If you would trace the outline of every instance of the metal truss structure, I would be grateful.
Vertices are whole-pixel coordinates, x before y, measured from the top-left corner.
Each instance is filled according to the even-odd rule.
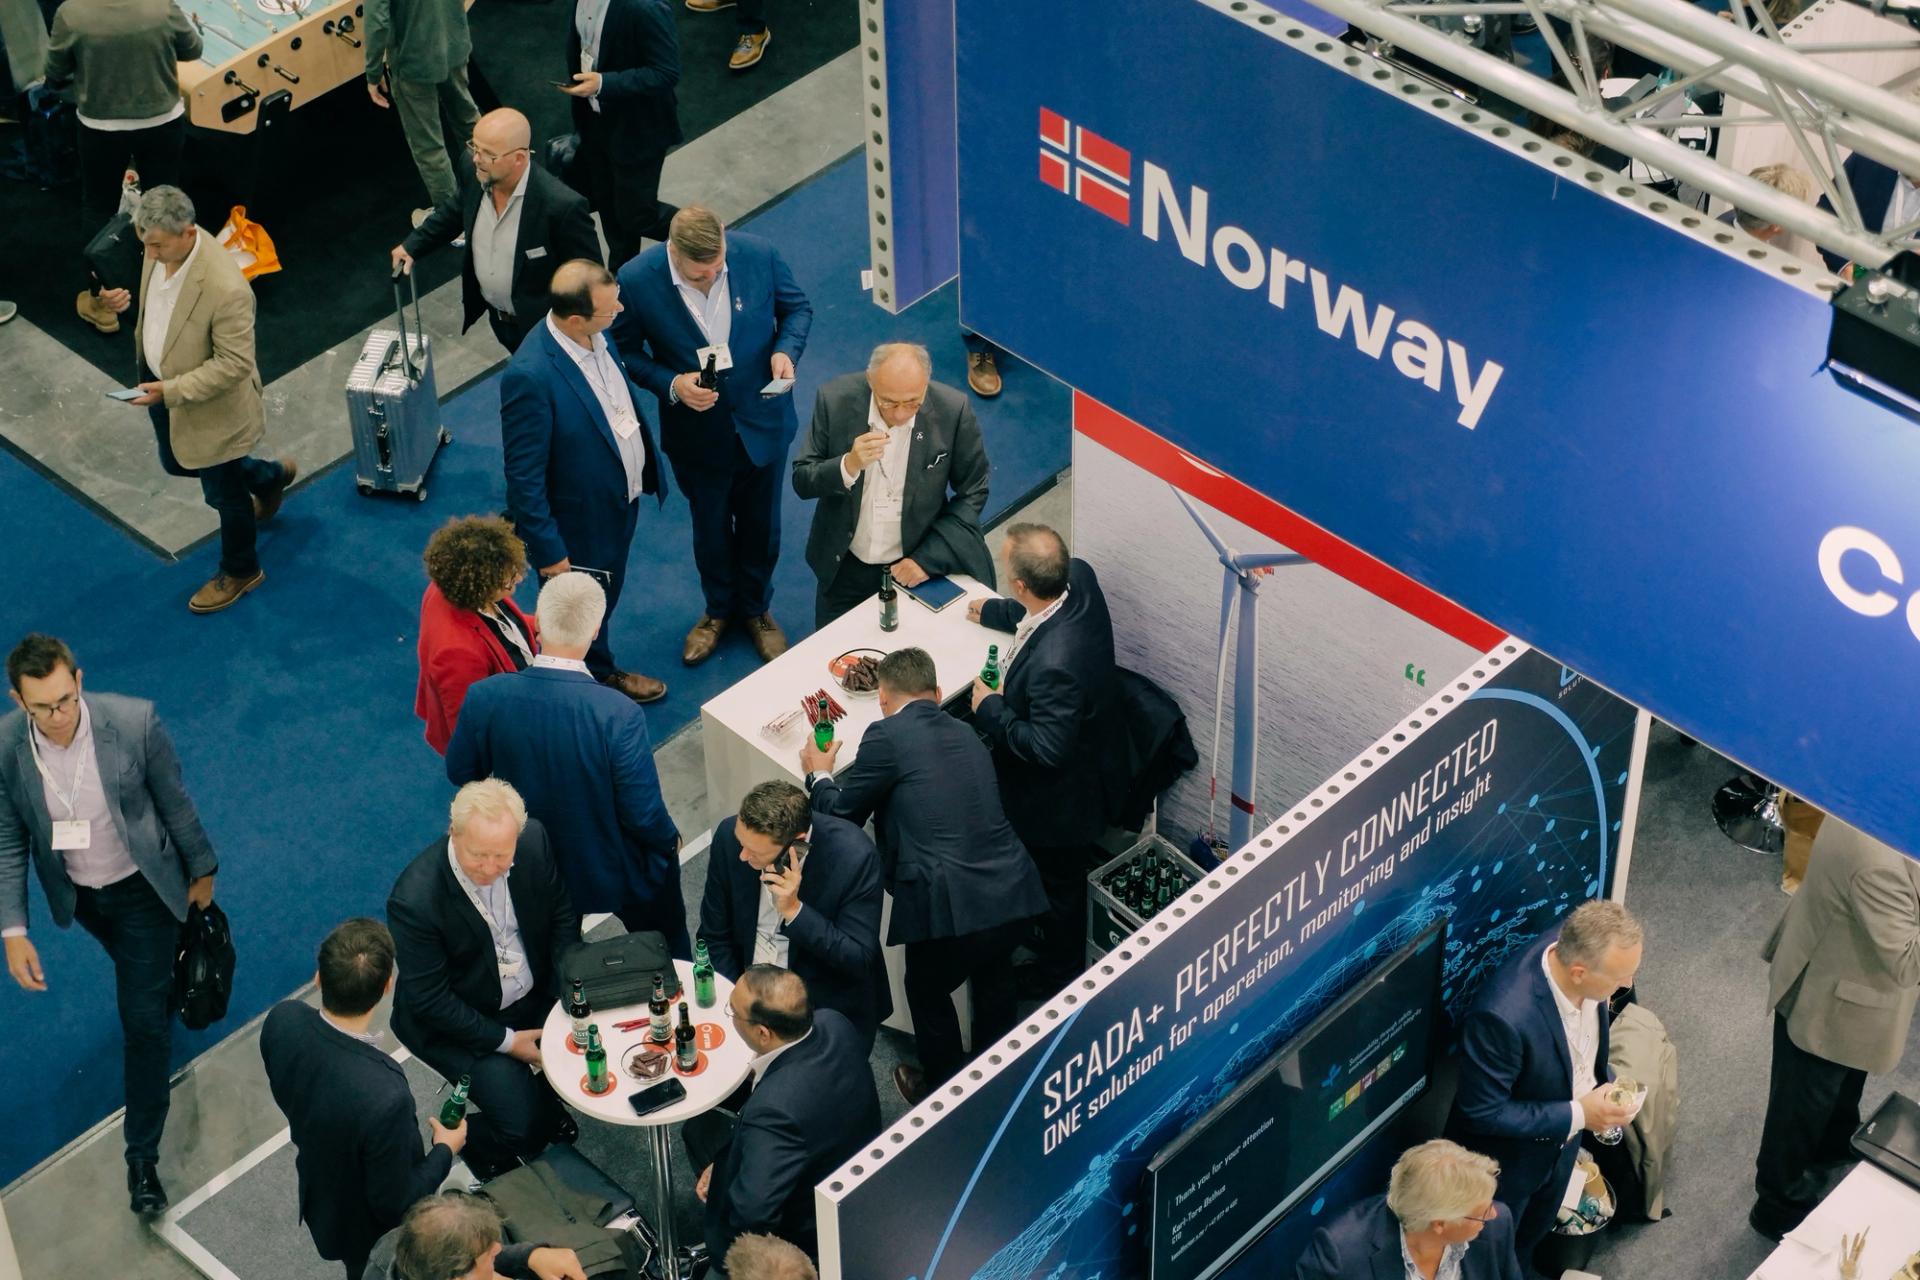
[[[1876,268],[1901,248],[1915,248],[1920,219],[1870,232],[1841,165],[1846,151],[1857,151],[1906,175],[1920,175],[1920,103],[1906,86],[1920,79],[1920,32],[1913,39],[1794,44],[1786,41],[1763,0],[1729,0],[1733,22],[1680,0],[1313,0],[1385,45],[1404,51],[1648,166],[1799,234],[1841,257]],[[1750,127],[1784,125],[1806,169],[1821,186],[1827,209],[1807,204],[1673,139],[1677,129]],[[1588,41],[1597,37],[1644,56],[1672,72],[1672,80],[1636,101],[1620,105],[1603,99]],[[1488,19],[1506,20],[1531,15],[1564,82],[1560,84],[1477,47],[1457,28],[1483,29]],[[1820,54],[1915,50],[1915,67],[1882,84],[1868,83],[1821,61]],[[1656,109],[1682,94],[1723,93],[1725,107],[1716,115],[1662,113]]]

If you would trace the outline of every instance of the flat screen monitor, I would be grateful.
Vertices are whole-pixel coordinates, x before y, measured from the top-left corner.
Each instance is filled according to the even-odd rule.
[[[1154,1157],[1148,1166],[1151,1280],[1205,1280],[1218,1274],[1422,1092],[1429,1082],[1441,1020],[1440,997],[1445,919],[1437,921],[1370,971],[1355,987],[1261,1064],[1248,1078]]]

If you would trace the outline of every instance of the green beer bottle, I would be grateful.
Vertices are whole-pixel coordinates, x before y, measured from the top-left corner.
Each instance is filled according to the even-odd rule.
[[[716,1003],[715,971],[704,938],[696,941],[693,969],[693,980],[695,999],[699,1007],[710,1008]]]
[[[589,1024],[589,1041],[585,1056],[589,1092],[603,1095],[611,1086],[608,1074],[607,1056],[596,1024]]]
[[[442,1126],[450,1129],[458,1127],[464,1119],[471,1082],[470,1075],[461,1075],[454,1089],[441,1108],[439,1119]]]
[[[987,657],[980,674],[981,681],[990,689],[998,690],[1001,677],[997,643],[989,646]]]
[[[834,740],[834,731],[827,698],[824,694],[819,697],[813,728],[813,738],[817,749],[824,751]]]

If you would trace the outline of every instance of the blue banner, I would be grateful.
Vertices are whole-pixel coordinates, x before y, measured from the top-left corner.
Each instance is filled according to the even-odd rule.
[[[1279,821],[1207,883],[1166,911],[822,1186],[823,1261],[844,1280],[1027,1280],[1144,1274],[1143,1170],[1157,1149],[1186,1128],[1379,961],[1443,915],[1449,919],[1443,1001],[1457,1010],[1489,971],[1581,901],[1604,892],[1615,868],[1635,709],[1542,655],[1505,644]],[[1322,1215],[1373,1189],[1389,1152],[1377,1141],[1264,1239],[1238,1273],[1267,1278],[1291,1260]],[[1245,1194],[1279,1196],[1256,1177]]]
[[[1830,309],[1818,298],[1593,190],[1618,179],[1548,148],[1524,157],[1454,122],[1464,104],[1430,114],[1367,76],[1375,63],[1247,4],[1238,15],[1198,0],[960,0],[958,29],[963,322],[1201,459],[1790,788],[1905,849],[1920,849],[1920,782],[1905,741],[1920,694],[1920,429],[1839,387],[1822,368]]]

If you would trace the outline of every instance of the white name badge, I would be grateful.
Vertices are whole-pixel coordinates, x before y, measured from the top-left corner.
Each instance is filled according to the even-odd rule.
[[[896,493],[877,493],[874,502],[874,512],[878,517],[895,520],[900,519],[903,511],[903,495]]]
[[[630,414],[614,414],[610,420],[610,427],[617,436],[622,439],[630,439],[637,433],[639,425],[637,419]]]
[[[53,847],[55,851],[84,850],[90,847],[90,823],[85,820],[55,820],[52,825],[52,837]]]
[[[716,357],[716,371],[730,370],[733,366],[729,344],[717,344],[699,348],[696,353],[696,363],[699,369],[705,369],[709,355]]]

